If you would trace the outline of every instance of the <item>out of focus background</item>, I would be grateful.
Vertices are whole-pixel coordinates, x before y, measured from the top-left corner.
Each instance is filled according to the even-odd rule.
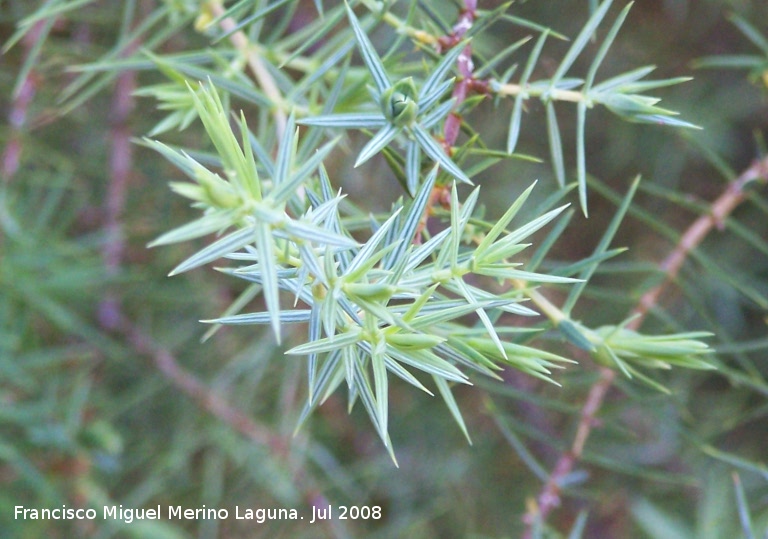
[[[287,355],[261,326],[226,328],[200,343],[208,328],[197,320],[218,317],[244,287],[207,267],[168,279],[167,273],[193,250],[186,244],[147,250],[148,242],[197,214],[166,183],[182,176],[158,155],[137,143],[168,114],[137,89],[166,81],[145,54],[202,53],[218,44],[194,27],[203,3],[187,0],[0,1],[0,41],[9,44],[0,58],[0,359],[0,537],[315,538],[319,537],[516,538],[523,534],[523,518],[559,455],[570,446],[584,397],[598,374],[588,359],[558,375],[559,388],[510,371],[501,382],[479,379],[455,391],[473,442],[470,446],[441,402],[395,382],[390,389],[390,432],[400,468],[395,467],[359,405],[348,415],[345,395],[335,394],[293,435],[306,393],[305,359]],[[563,504],[549,517],[545,537],[565,536],[586,515],[585,537],[711,538],[765,536],[768,525],[768,355],[768,186],[756,180],[735,212],[694,251],[644,326],[651,331],[710,330],[718,371],[672,372],[662,378],[671,395],[621,377],[610,391],[583,458],[568,477]],[[602,108],[589,111],[586,133],[590,217],[578,213],[552,252],[551,265],[589,256],[636,174],[643,177],[635,202],[613,242],[630,250],[602,265],[574,314],[593,328],[625,318],[686,229],[754,161],[765,157],[768,126],[768,4],[763,0],[636,1],[600,71],[604,77],[649,64],[658,66],[651,78],[692,77],[690,82],[652,91],[701,131],[626,122]],[[524,115],[518,151],[542,161],[506,160],[477,177],[487,217],[499,216],[530,182],[540,180],[531,208],[555,190],[543,107],[532,99]],[[12,507],[96,507],[121,504],[127,508],[166,506],[234,508],[298,508],[304,521],[191,520],[126,522],[15,520]],[[596,6],[584,0],[516,1],[507,12],[574,38]],[[352,200],[374,211],[384,211],[402,193],[383,161],[373,160],[350,175],[343,186]],[[471,112],[489,147],[504,149],[511,103],[488,100]],[[472,47],[485,57],[536,30],[513,24],[497,24],[477,35]],[[382,517],[309,524],[312,506],[381,506]],[[569,176],[575,168],[575,108],[557,106]],[[157,136],[167,143],[207,149],[199,121]],[[569,45],[565,40],[550,39],[533,76],[550,77]],[[291,2],[292,22],[297,28],[318,15],[313,2]],[[594,41],[573,69],[585,73],[600,44]],[[457,10],[451,2],[425,2],[455,22]],[[493,9],[499,2],[480,2],[480,9]],[[508,61],[525,63],[525,51]],[[616,0],[612,14],[626,5]]]

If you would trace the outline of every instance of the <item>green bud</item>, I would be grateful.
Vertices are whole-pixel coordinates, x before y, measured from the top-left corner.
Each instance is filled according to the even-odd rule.
[[[607,346],[602,344],[592,350],[591,355],[594,361],[598,364],[607,367],[612,368],[616,368],[616,362]]]
[[[396,126],[400,127],[409,125],[415,120],[418,114],[418,104],[416,101],[416,89],[412,78],[408,77],[399,81],[383,93],[381,97],[381,104],[385,117]]]
[[[352,296],[357,296],[372,301],[388,301],[397,290],[394,286],[382,283],[347,283],[343,285],[343,290],[348,294]]]
[[[422,349],[430,349],[445,341],[444,338],[434,335],[415,333],[394,333],[386,336],[387,342],[401,349],[419,350]]]
[[[236,208],[241,205],[242,201],[237,195],[231,184],[224,180],[216,174],[214,174],[201,167],[195,178],[203,191],[203,197],[202,202],[214,208],[223,209],[229,209]]]

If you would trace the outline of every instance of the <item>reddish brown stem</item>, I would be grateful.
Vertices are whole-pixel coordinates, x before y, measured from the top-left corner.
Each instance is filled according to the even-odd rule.
[[[444,126],[444,135],[446,148],[450,149],[455,143],[460,132],[461,118],[456,111],[466,99],[472,87],[473,75],[472,49],[470,44],[467,44],[457,60],[457,66],[461,77],[455,86],[452,95],[455,102],[453,111],[449,114]],[[477,0],[465,0],[464,7],[460,14],[459,18],[450,35],[440,39],[439,44],[442,50],[457,45],[472,26],[476,17]]]
[[[234,31],[238,23],[230,17],[223,17],[219,22],[220,28],[229,35],[229,39],[236,49],[243,54],[255,79],[267,97],[271,100],[273,105],[272,114],[275,120],[278,139],[283,136],[287,123],[287,116],[282,107],[284,106],[282,94],[277,84],[259,55],[250,43],[246,34],[242,31]],[[214,17],[222,17],[225,12],[223,3],[218,0],[211,0],[207,5]]]
[[[160,346],[143,331],[136,326],[121,318],[117,325],[117,329],[124,333],[134,349],[141,354],[151,357],[157,368],[172,385],[186,395],[202,409],[227,424],[247,438],[258,444],[266,446],[280,455],[285,455],[286,445],[280,437],[273,435],[270,429],[257,423],[244,413],[230,405],[227,401],[182,367],[171,353]]]
[[[471,45],[467,44],[457,60],[457,66],[461,77],[454,87],[452,94],[454,105],[444,124],[443,146],[446,154],[450,155],[460,133],[461,117],[457,111],[470,92],[478,90],[474,77]],[[464,7],[461,11],[457,22],[454,26],[451,33],[438,39],[438,49],[442,51],[459,44],[476,19],[477,0],[465,0]],[[450,202],[450,190],[449,186],[436,185],[434,188],[418,227],[416,235],[417,241],[421,238],[421,233],[424,229],[435,205],[440,204],[447,207],[446,200]]]
[[[122,216],[131,174],[133,159],[133,145],[131,141],[131,130],[128,124],[130,114],[134,107],[133,93],[136,85],[136,75],[134,71],[124,71],[117,76],[113,95],[110,138],[111,142],[110,165],[110,182],[108,186],[104,226],[107,240],[103,252],[104,263],[108,275],[114,276],[119,272],[124,254],[125,246],[122,222]],[[120,316],[120,299],[113,293],[107,293],[99,306],[99,322],[104,328],[115,329]],[[126,50],[126,56],[131,54],[137,49],[137,44],[132,44]]]
[[[175,356],[159,345],[144,331],[121,317],[115,328],[124,334],[128,341],[137,352],[152,358],[157,369],[174,387],[188,397],[202,410],[226,424],[254,443],[267,447],[275,458],[289,466],[291,466],[289,444],[285,438],[273,432],[270,428],[255,421],[242,411],[233,406],[225,399],[180,365]],[[330,503],[304,469],[291,465],[296,483],[303,492],[303,497],[308,504],[318,508],[328,507]]]
[[[701,216],[688,228],[681,238],[676,247],[664,261],[659,266],[660,271],[664,273],[664,281],[648,291],[642,296],[633,312],[637,317],[629,324],[628,329],[637,329],[647,314],[657,303],[660,295],[670,280],[676,276],[690,252],[697,247],[714,228],[721,229],[727,217],[745,198],[744,186],[754,181],[760,181],[765,182],[768,177],[768,157],[754,163],[735,180],[729,184],[725,192],[711,205],[709,213]]]
[[[34,69],[29,71],[13,97],[8,116],[10,131],[7,144],[0,159],[0,174],[5,182],[9,182],[20,168],[22,148],[22,136],[24,128],[28,123],[27,119],[29,107],[36,93],[39,81],[37,74]],[[48,20],[39,20],[22,39],[22,45],[25,49],[24,56],[25,62],[36,46],[39,40],[44,38],[44,30],[47,24]]]
[[[754,163],[735,180],[729,184],[725,191],[711,204],[709,212],[695,220],[683,234],[674,249],[659,265],[659,269],[664,275],[664,280],[642,296],[633,311],[634,317],[626,328],[633,330],[639,329],[650,311],[658,304],[660,296],[666,287],[678,274],[683,264],[692,250],[699,246],[714,228],[721,228],[726,219],[745,198],[744,187],[755,180],[764,183],[768,180],[768,157]],[[537,499],[537,503],[531,505],[524,518],[527,528],[524,538],[532,537],[532,528],[535,521],[543,522],[553,509],[560,504],[561,485],[580,459],[589,436],[596,423],[596,417],[616,376],[616,372],[605,367],[600,367],[598,380],[592,385],[582,408],[576,434],[570,449],[561,455]]]

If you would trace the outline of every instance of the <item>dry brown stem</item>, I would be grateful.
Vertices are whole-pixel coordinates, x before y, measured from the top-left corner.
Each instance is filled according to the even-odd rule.
[[[230,33],[229,39],[238,51],[245,56],[247,63],[257,82],[268,98],[272,101],[273,107],[272,113],[276,123],[278,139],[284,133],[288,119],[282,108],[282,94],[261,58],[246,36],[242,31],[232,31],[238,25],[232,18],[224,17],[218,24],[225,33]],[[220,2],[214,1],[209,4],[213,16],[219,18],[226,12]]]
[[[696,219],[684,232],[673,250],[659,265],[659,269],[664,275],[664,280],[643,295],[631,313],[635,316],[626,327],[632,330],[638,330],[650,311],[657,306],[662,292],[677,275],[691,251],[698,247],[714,228],[721,228],[726,219],[745,198],[745,187],[752,182],[757,181],[764,183],[768,181],[768,157],[755,162],[737,178],[729,184],[726,189],[710,206],[710,211]],[[531,504],[524,517],[527,528],[525,538],[532,537],[532,527],[536,521],[543,522],[554,508],[560,505],[561,485],[583,454],[585,446],[606,396],[616,377],[615,371],[605,367],[600,367],[598,379],[592,385],[582,408],[576,434],[570,449],[561,455],[537,498],[537,502]]]

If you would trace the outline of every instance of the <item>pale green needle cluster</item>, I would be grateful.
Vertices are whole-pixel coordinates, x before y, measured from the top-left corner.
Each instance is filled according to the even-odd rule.
[[[300,124],[333,128],[380,129],[358,154],[355,166],[359,166],[388,146],[400,135],[405,135],[406,163],[405,167],[407,187],[412,195],[418,186],[423,152],[452,176],[465,183],[472,183],[469,177],[449,156],[429,131],[438,126],[454,105],[452,100],[439,101],[454,85],[453,79],[443,80],[453,67],[463,48],[462,44],[455,45],[434,68],[417,92],[413,78],[409,77],[392,83],[378,54],[351,9],[347,5],[347,14],[360,51],[376,88],[369,88],[374,101],[382,108],[380,113],[353,113],[320,115],[301,119]]]

